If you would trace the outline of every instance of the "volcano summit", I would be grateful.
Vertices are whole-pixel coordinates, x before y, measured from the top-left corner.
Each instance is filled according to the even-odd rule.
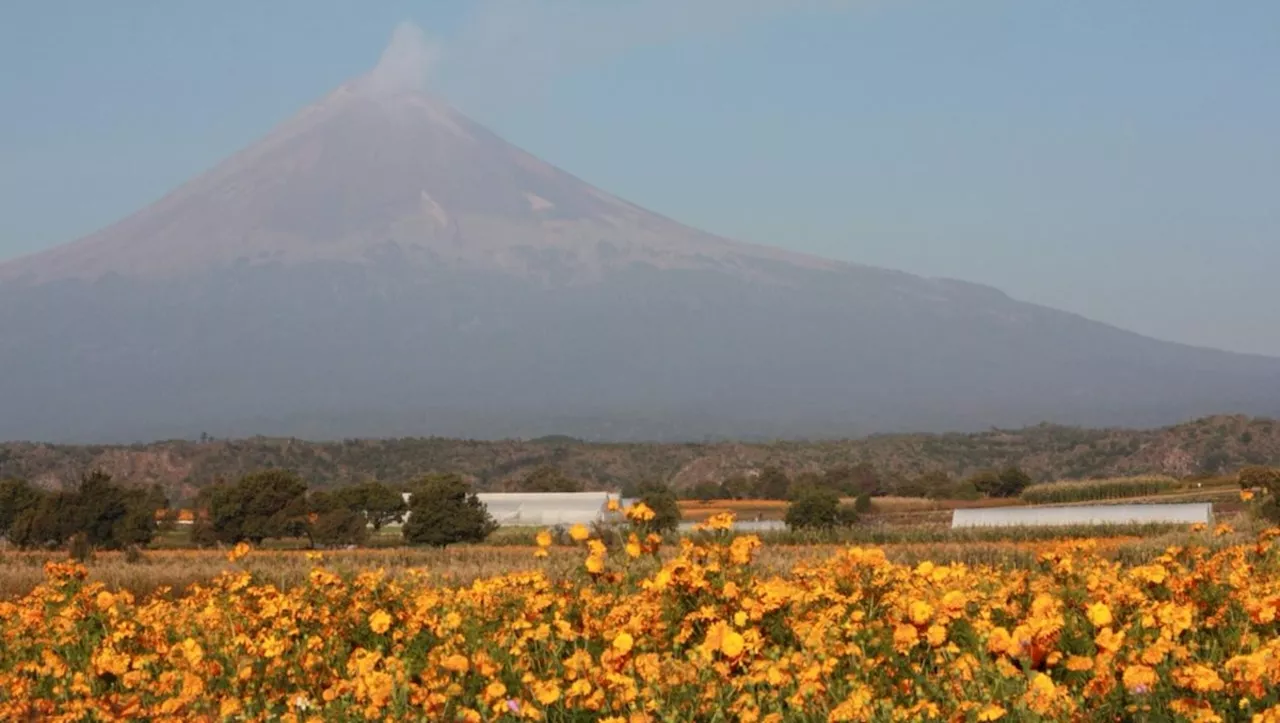
[[[830,436],[905,429],[938,430],[1035,423],[1158,424],[1213,412],[1280,413],[1280,360],[1200,349],[1149,339],[1069,314],[1013,300],[994,289],[844,263],[718,238],[630,204],[512,146],[434,97],[374,73],[344,85],[255,143],[152,205],[82,240],[0,265],[0,439],[119,441],[200,434],[339,437],[431,434],[488,437],[565,433],[595,439],[683,439],[710,436]]]

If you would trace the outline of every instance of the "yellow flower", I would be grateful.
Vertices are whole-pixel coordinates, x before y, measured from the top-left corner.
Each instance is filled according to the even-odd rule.
[[[1090,670],[1094,667],[1094,663],[1093,659],[1085,656],[1073,655],[1067,659],[1066,668],[1070,671],[1077,672],[1081,672]]]
[[[594,575],[602,573],[605,568],[605,561],[603,557],[595,555],[589,555],[584,562],[585,569],[590,573]]]
[[[930,646],[934,647],[938,647],[944,644],[947,640],[948,632],[945,626],[936,624],[929,627],[926,634],[926,638]]]
[[[726,531],[732,529],[735,521],[735,513],[731,511],[727,511],[710,516],[709,518],[695,526],[695,529],[707,531]]]
[[[547,530],[541,530],[536,535],[535,540],[538,547],[543,548],[551,547],[553,541],[551,533]]]
[[[629,506],[625,512],[626,517],[631,520],[637,522],[647,522],[653,520],[657,514],[652,509],[643,502],[638,502],[633,505]]]
[[[561,695],[561,689],[554,681],[540,681],[534,683],[532,687],[535,699],[541,704],[545,706],[550,705],[558,700]]]
[[[241,703],[236,697],[224,697],[221,701],[219,707],[219,716],[224,719],[229,718],[238,714],[244,709]]]
[[[1123,685],[1129,692],[1139,694],[1150,692],[1158,682],[1158,678],[1154,670],[1150,667],[1138,664],[1128,666],[1124,671],[1122,678]]]
[[[590,537],[590,533],[587,527],[580,523],[577,523],[572,526],[569,531],[570,538],[577,542],[581,542],[586,540]]]
[[[909,612],[909,616],[912,623],[917,626],[923,626],[932,618],[934,611],[932,607],[928,603],[921,601],[913,601],[910,605]]]
[[[1007,712],[1005,708],[995,704],[988,704],[978,713],[977,721],[995,721],[1004,717]]]
[[[227,555],[227,559],[232,562],[238,561],[246,556],[250,553],[251,549],[248,543],[244,542],[239,542]]]
[[[1240,491],[1240,497],[1241,501],[1248,502],[1254,498],[1254,491],[1247,489]]]
[[[987,643],[987,650],[991,653],[997,655],[1006,653],[1010,651],[1014,644],[1012,637],[1008,631],[1002,627],[996,627],[990,632]]]
[[[617,512],[620,508],[620,504],[617,498],[609,497],[607,504],[607,510],[610,512]]]
[[[613,638],[612,645],[613,649],[620,654],[624,655],[630,652],[634,644],[633,636],[624,631]]]
[[[371,614],[369,618],[369,624],[370,628],[374,633],[381,634],[385,633],[390,627],[392,620],[391,616],[384,610],[380,609]]]
[[[912,625],[902,624],[895,627],[893,638],[894,646],[897,651],[901,653],[905,653],[917,644],[919,639],[919,635],[917,629]]]
[[[721,639],[720,648],[721,653],[731,659],[739,657],[743,652],[745,645],[745,639],[741,634],[733,630],[729,630],[724,633]]]
[[[459,654],[453,654],[448,656],[441,662],[441,666],[447,670],[457,673],[466,673],[470,667],[470,663],[467,657]]]
[[[1087,611],[1087,616],[1090,621],[1095,627],[1100,628],[1110,625],[1113,621],[1113,617],[1109,607],[1104,603],[1098,602],[1088,606]]]
[[[105,610],[113,606],[116,600],[113,594],[105,590],[98,593],[95,600],[96,607],[100,610]]]
[[[1111,653],[1118,651],[1123,643],[1125,636],[1123,631],[1118,633],[1114,632],[1109,626],[1099,631],[1095,638],[1095,645],[1101,650]]]

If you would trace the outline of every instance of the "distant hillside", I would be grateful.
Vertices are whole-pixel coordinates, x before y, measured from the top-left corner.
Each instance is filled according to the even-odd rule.
[[[1153,430],[1083,429],[1048,425],[971,434],[878,436],[859,440],[804,442],[681,444],[595,444],[557,436],[528,441],[471,441],[436,438],[323,442],[261,438],[239,440],[171,441],[129,446],[93,446],[20,443],[0,444],[0,478],[19,476],[53,488],[73,480],[83,470],[99,468],[132,483],[162,483],[174,499],[189,498],[201,486],[220,477],[231,478],[265,466],[298,470],[312,485],[327,486],[368,478],[398,483],[432,471],[454,471],[468,476],[479,489],[493,489],[542,465],[552,465],[596,488],[614,488],[628,481],[649,478],[665,479],[680,487],[776,465],[791,473],[824,470],[841,465],[870,464],[885,476],[905,478],[940,469],[959,476],[986,467],[1019,464],[1038,480],[1155,472],[1179,475],[1227,472],[1246,464],[1280,464],[1280,421],[1240,416],[1219,416]]]

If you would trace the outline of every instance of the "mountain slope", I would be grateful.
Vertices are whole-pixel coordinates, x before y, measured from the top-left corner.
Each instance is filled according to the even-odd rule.
[[[271,434],[329,438],[426,434],[485,437],[566,433],[593,439],[683,439],[710,436],[842,436],[889,430],[942,430],[1057,422],[1102,425],[1154,425],[1221,411],[1280,414],[1280,361],[1162,343],[1064,313],[1015,301],[993,289],[832,261],[721,239],[631,205],[515,148],[426,94],[383,88],[366,77],[342,87],[251,146],[146,209],[77,242],[0,266],[0,439],[127,441],[173,436]]]

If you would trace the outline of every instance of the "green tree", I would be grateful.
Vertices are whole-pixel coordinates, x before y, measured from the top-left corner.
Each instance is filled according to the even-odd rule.
[[[686,492],[686,498],[705,502],[722,498],[723,491],[721,485],[711,480],[702,480],[691,486]]]
[[[784,500],[788,498],[791,484],[791,480],[781,468],[770,464],[762,469],[756,483],[757,494],[759,498],[769,500]]]
[[[23,480],[12,479],[0,480],[0,536],[11,540],[10,529],[19,516],[37,507],[44,495],[40,489]]]
[[[1238,483],[1242,490],[1248,490],[1253,492],[1255,496],[1255,509],[1258,515],[1269,522],[1280,523],[1280,469],[1261,466],[1251,466],[1241,469],[1238,473]]]
[[[753,484],[749,479],[740,474],[735,474],[725,479],[720,483],[721,491],[721,499],[727,499],[738,500],[750,498],[753,494]]]
[[[522,478],[516,481],[511,487],[512,491],[525,492],[581,492],[584,488],[583,482],[569,478],[557,467],[550,465],[541,465]]]
[[[306,536],[309,531],[307,491],[307,484],[294,473],[277,468],[248,474],[233,484],[218,483],[203,490],[213,537],[223,543],[234,543],[246,540],[258,545],[266,538],[274,538]]]
[[[788,505],[785,520],[788,527],[795,530],[810,529],[830,529],[852,525],[857,520],[857,514],[852,505],[842,504],[840,494],[832,489],[821,487],[807,487]]]
[[[368,481],[339,489],[334,493],[337,497],[337,503],[364,516],[370,526],[377,532],[388,523],[401,522],[409,507],[403,495],[388,485],[374,481]]]
[[[854,496],[866,495],[873,496],[882,495],[886,492],[883,480],[872,465],[865,463],[861,463],[853,466],[844,465],[829,469],[823,474],[824,486],[839,490],[845,495]]]
[[[999,481],[998,487],[989,494],[995,497],[1010,498],[1019,496],[1026,487],[1030,485],[1032,481],[1031,477],[1018,466],[1010,465],[1001,470],[998,477]]]
[[[359,503],[360,498],[354,495],[343,495],[342,491],[334,492],[318,491],[312,493],[309,500],[311,508],[309,536],[313,545],[329,546],[340,545],[361,545],[367,540],[369,532],[369,522]]]
[[[159,486],[150,489],[128,488],[114,483],[110,475],[101,471],[93,471],[82,476],[74,489],[42,495],[38,503],[18,515],[10,529],[10,538],[17,544],[28,547],[62,544],[77,535],[87,549],[100,548],[116,549],[132,545],[145,545],[153,539],[156,529],[156,512],[168,505]]]
[[[668,485],[658,481],[649,480],[641,483],[638,487],[637,492],[638,501],[642,502],[655,512],[655,518],[649,522],[648,527],[657,532],[667,532],[676,530],[682,517],[676,494]]]
[[[402,529],[405,542],[441,547],[456,543],[483,541],[497,528],[497,524],[475,494],[471,492],[466,481],[456,474],[442,474],[425,477],[416,484],[409,503],[409,516]]]

